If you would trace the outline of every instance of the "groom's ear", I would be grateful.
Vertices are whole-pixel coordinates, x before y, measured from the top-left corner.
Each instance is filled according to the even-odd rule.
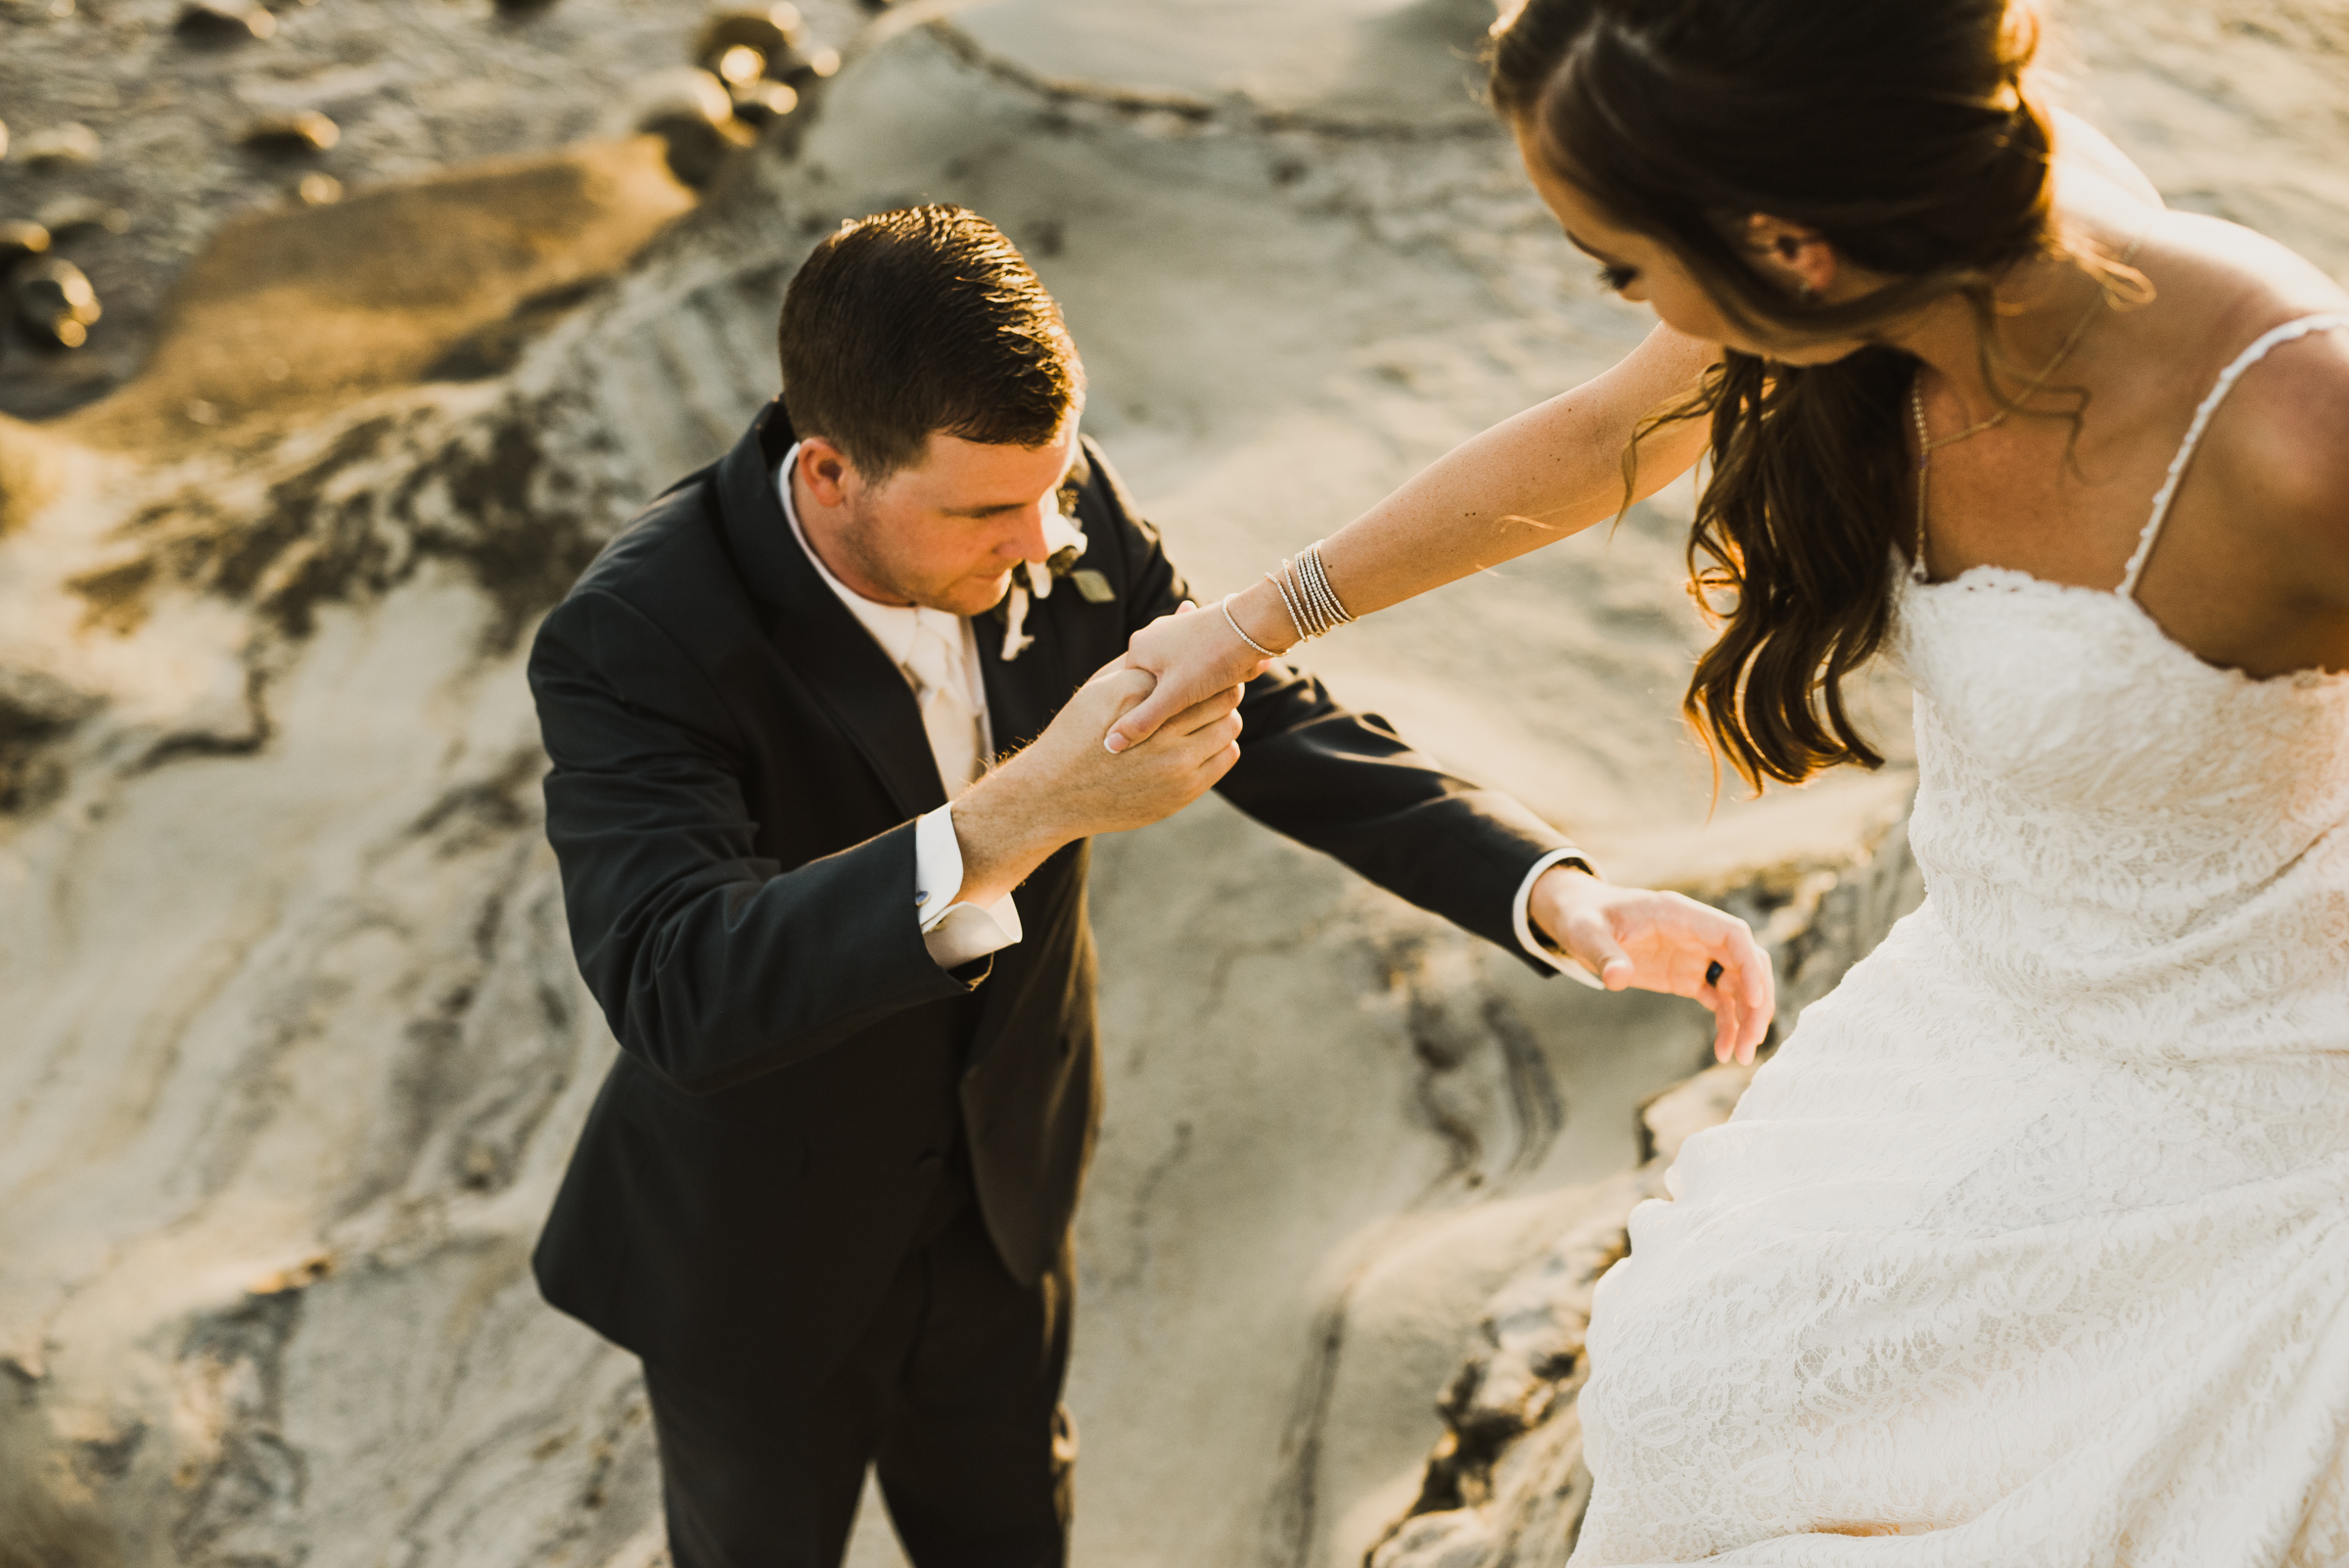
[[[826,438],[806,437],[801,443],[796,462],[798,476],[817,504],[828,509],[842,506],[856,481],[855,466],[845,452]]]

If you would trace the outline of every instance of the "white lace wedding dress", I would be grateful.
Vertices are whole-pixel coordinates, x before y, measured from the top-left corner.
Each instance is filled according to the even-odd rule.
[[[1632,1253],[1599,1285],[1582,1408],[1595,1492],[1572,1568],[1681,1562],[1970,1568],[2304,1568],[2349,1562],[2349,675],[2303,673],[2258,681],[2205,665],[2162,631],[2134,599],[2136,578],[2209,413],[2245,367],[2285,338],[2349,323],[2343,314],[2290,323],[2247,349],[2203,405],[2118,592],[2073,589],[1992,567],[1902,589],[1895,650],[1914,681],[1920,782],[1910,836],[1929,896],[1761,1068],[1731,1121],[1688,1140],[1661,1201],[1632,1217]]]

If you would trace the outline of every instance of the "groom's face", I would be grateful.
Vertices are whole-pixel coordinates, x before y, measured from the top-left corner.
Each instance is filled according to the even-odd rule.
[[[810,437],[803,445],[796,473],[803,524],[827,566],[852,589],[885,603],[917,604],[968,617],[995,606],[1008,589],[1011,570],[1021,560],[1042,560],[1048,552],[1043,527],[1078,454],[1078,421],[1073,413],[1055,439],[1040,447],[982,443],[933,432],[919,460],[872,484],[830,441]]]

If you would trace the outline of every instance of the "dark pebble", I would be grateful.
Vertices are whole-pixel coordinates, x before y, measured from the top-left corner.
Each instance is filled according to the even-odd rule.
[[[734,79],[741,80],[767,73],[766,63],[787,54],[805,40],[805,25],[795,5],[780,4],[763,9],[726,11],[713,17],[705,25],[694,47],[694,64],[716,74],[730,50],[746,49],[759,56],[760,68]]]
[[[782,82],[758,80],[735,87],[732,94],[735,116],[749,126],[761,127],[794,112],[798,106],[799,96],[794,88]]]
[[[660,136],[666,144],[668,166],[680,183],[697,190],[707,189],[732,155],[756,140],[756,130],[735,115],[732,101],[723,83],[708,72],[682,69],[663,73],[647,86],[653,89],[636,121],[639,130]]]
[[[87,341],[87,328],[101,317],[102,309],[94,290],[80,269],[63,258],[40,256],[23,261],[14,268],[9,279],[10,300],[19,322],[33,336],[64,349],[77,348]]]
[[[662,138],[667,148],[666,160],[672,174],[681,184],[697,191],[709,188],[731,157],[755,138],[750,127],[737,119],[715,124],[704,117],[676,115],[658,115],[648,117],[638,128]]]
[[[130,215],[127,209],[88,198],[67,197],[44,206],[37,214],[37,223],[49,231],[52,238],[60,240],[96,231],[118,235],[126,232],[130,226]]]
[[[821,45],[806,45],[768,59],[766,73],[771,78],[802,88],[812,81],[833,76],[841,67],[841,58],[837,50]]]
[[[276,156],[296,156],[327,152],[340,141],[341,129],[328,115],[316,111],[267,116],[250,125],[241,138],[246,146],[259,152]]]
[[[52,237],[45,225],[36,222],[9,221],[0,223],[0,274],[4,274],[19,261],[45,254],[50,249]]]
[[[95,131],[85,124],[68,121],[23,138],[16,149],[19,159],[30,167],[45,170],[95,162],[101,157],[101,142]]]
[[[174,30],[191,42],[219,45],[272,37],[277,29],[276,18],[262,6],[250,0],[189,0],[180,13]]]

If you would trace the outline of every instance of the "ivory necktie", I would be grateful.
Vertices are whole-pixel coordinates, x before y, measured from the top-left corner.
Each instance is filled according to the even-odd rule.
[[[949,799],[958,795],[977,775],[981,751],[979,713],[970,699],[958,620],[942,612],[920,611],[916,635],[906,659],[904,669],[913,680],[916,698],[939,772]]]

